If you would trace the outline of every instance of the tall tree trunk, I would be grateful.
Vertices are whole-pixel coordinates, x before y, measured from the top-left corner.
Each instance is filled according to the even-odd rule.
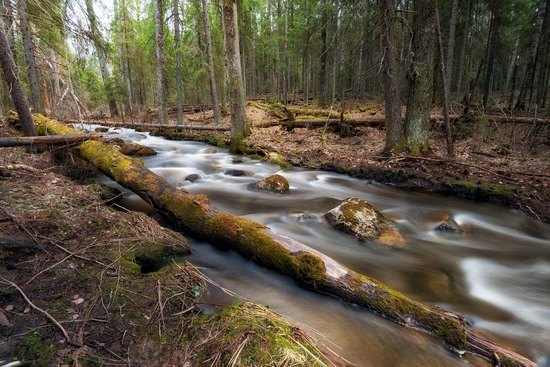
[[[418,154],[429,149],[429,123],[431,94],[433,82],[433,66],[435,31],[435,0],[417,0],[414,4],[413,32],[412,45],[413,58],[408,77],[409,81],[409,86],[406,119],[406,135],[408,148],[412,154]]]
[[[18,0],[18,6],[23,47],[30,87],[30,100],[32,108],[35,112],[44,113],[45,111],[43,101],[41,97],[39,77],[36,64],[35,52],[32,37],[31,27],[27,7],[26,0]]]
[[[456,28],[458,15],[458,0],[452,0],[450,21],[449,22],[449,28],[447,45],[446,66],[445,79],[445,83],[450,93],[453,89],[452,78],[453,72],[454,56],[456,32]]]
[[[228,76],[228,93],[230,102],[231,114],[231,137],[230,150],[233,152],[238,152],[242,150],[243,140],[249,133],[248,125],[245,108],[245,96],[242,75],[239,44],[239,37],[237,16],[238,12],[237,5],[237,0],[223,0],[223,19],[225,31],[225,53]]]
[[[382,66],[386,123],[386,135],[384,152],[389,153],[397,146],[403,142],[404,136],[404,131],[401,113],[401,77],[399,61],[397,57],[397,38],[395,26],[396,16],[396,10],[393,0],[381,0],[379,4],[382,16],[381,24]]]
[[[18,114],[24,134],[28,136],[32,136],[36,135],[36,131],[25,94],[20,82],[18,70],[11,53],[7,36],[5,32],[6,27],[5,26],[3,17],[0,15],[0,64],[2,71],[3,78],[10,91],[10,94]]]
[[[210,93],[214,116],[214,121],[217,126],[221,124],[220,117],[220,111],[219,106],[217,84],[216,82],[212,44],[208,11],[208,0],[202,0],[203,19],[204,23],[206,43],[207,49],[208,65],[210,81]]]
[[[108,101],[109,109],[111,117],[119,115],[114,96],[113,89],[111,85],[109,72],[107,68],[107,57],[103,43],[102,36],[98,26],[97,18],[93,7],[92,0],[86,0],[86,7],[89,23],[90,21],[92,43],[93,43],[96,50],[102,78],[106,95]]]
[[[454,155],[453,148],[452,135],[450,126],[449,109],[449,103],[448,96],[449,86],[447,78],[446,67],[444,60],[445,60],[444,50],[441,31],[441,25],[439,16],[439,12],[437,7],[435,7],[436,25],[436,30],[439,49],[440,57],[439,64],[441,76],[442,84],[442,96],[443,112],[444,116],[446,133],[447,151],[447,156],[450,160]]]
[[[54,95],[54,106],[57,106],[61,99],[61,95],[60,80],[59,76],[57,56],[56,52],[53,48],[49,50],[51,51],[50,52],[52,67],[52,72]]]
[[[327,6],[327,0],[323,0],[323,4],[321,22],[321,48],[319,76],[319,100],[321,105],[326,105],[328,100],[327,65],[328,50],[327,43],[327,36],[328,18],[329,18]]]
[[[466,7],[466,12],[462,18],[463,19],[463,25],[460,27],[462,36],[459,56],[458,57],[459,64],[456,68],[457,72],[456,79],[456,89],[460,94],[466,85],[467,88],[467,83],[464,82],[463,77],[467,73],[468,65],[466,61],[466,53],[469,36],[468,35],[471,22],[470,16],[472,9],[472,0],[468,0]]]
[[[164,46],[164,23],[163,0],[154,0],[155,33],[156,53],[156,93],[158,110],[159,122],[161,124],[167,124],[167,120],[164,90],[164,65],[165,61]]]
[[[546,95],[548,90],[548,86],[550,78],[550,1],[547,1],[541,33],[540,46],[539,48],[540,52],[540,64],[538,81],[537,85],[536,102],[540,108],[544,108],[546,105]]]
[[[180,22],[180,17],[179,0],[173,0],[174,33],[174,44],[176,63],[176,87],[177,93],[176,97],[177,113],[176,125],[181,126],[183,125],[183,92],[182,69],[181,60],[182,62],[182,54],[180,45],[181,41]]]
[[[536,70],[537,52],[539,46],[539,42],[544,15],[545,3],[548,0],[540,0],[537,16],[535,23],[535,27],[531,35],[530,50],[528,56],[528,61],[522,81],[517,101],[515,107],[517,109],[524,109],[528,93],[534,83],[535,71]]]
[[[487,109],[488,105],[488,100],[491,90],[494,72],[494,68],[496,56],[496,50],[500,42],[500,28],[502,24],[502,18],[499,3],[498,5],[498,0],[489,2],[490,10],[492,14],[488,45],[487,46],[485,60],[485,76],[483,86],[483,91],[482,104],[484,109]]]

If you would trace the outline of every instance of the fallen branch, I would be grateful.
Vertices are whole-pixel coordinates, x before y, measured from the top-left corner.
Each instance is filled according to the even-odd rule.
[[[123,186],[131,190],[159,211],[171,219],[177,229],[223,248],[232,249],[261,265],[278,271],[290,277],[302,286],[338,297],[347,302],[361,306],[385,318],[405,326],[431,334],[443,340],[450,350],[474,353],[492,362],[495,351],[501,357],[502,366],[537,366],[534,362],[512,351],[497,345],[479,336],[465,326],[460,317],[435,307],[430,307],[412,300],[375,280],[354,272],[324,254],[293,239],[281,235],[259,223],[235,216],[212,206],[204,195],[192,195],[183,189],[177,189],[164,179],[147,169],[140,160],[123,155],[115,147],[96,141],[87,141],[79,146],[80,154],[108,176]],[[35,121],[39,133],[79,133],[64,125],[37,115]]]
[[[80,143],[84,141],[91,140],[98,140],[103,138],[103,134],[93,133],[95,134],[69,135],[59,135],[45,136],[23,137],[4,137],[0,138],[0,147],[12,147],[16,146],[39,145],[54,145],[63,144]]]
[[[23,291],[23,290],[14,283],[4,277],[0,277],[0,280],[5,283],[16,289],[21,295],[30,307],[43,314],[56,326],[57,326],[62,333],[66,340],[68,344],[78,347],[82,347],[82,345],[78,343],[72,341],[64,327],[53,317],[46,311],[41,308],[37,306],[32,302],[30,300]]]

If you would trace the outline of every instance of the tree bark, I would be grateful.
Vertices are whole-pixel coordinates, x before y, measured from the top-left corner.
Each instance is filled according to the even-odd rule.
[[[24,134],[30,136],[36,135],[36,131],[33,122],[28,103],[23,88],[20,83],[18,70],[11,53],[7,36],[5,32],[6,27],[5,26],[3,17],[0,15],[0,64],[2,71],[3,78],[9,89],[12,100],[18,113]]]
[[[176,61],[176,79],[177,97],[176,95],[177,114],[176,125],[181,126],[183,125],[183,93],[182,70],[181,62],[182,60],[182,54],[180,45],[181,41],[180,23],[180,19],[179,0],[173,0],[174,31],[174,45]]]
[[[449,112],[449,104],[448,95],[450,87],[450,74],[447,73],[445,67],[446,67],[444,59],[444,51],[442,39],[441,25],[439,15],[438,9],[436,6],[435,11],[436,23],[436,30],[437,36],[440,55],[440,68],[442,83],[442,96],[443,110],[445,125],[446,134],[447,150],[447,156],[450,160],[454,154],[453,150],[452,134],[450,125]]]
[[[249,134],[249,130],[245,108],[245,95],[242,74],[242,70],[240,57],[239,38],[237,16],[238,13],[236,0],[223,0],[223,18],[225,33],[225,53],[228,78],[228,93],[230,102],[231,116],[231,137],[230,150],[237,153],[241,150],[244,138]]]
[[[412,154],[418,154],[429,149],[429,122],[431,95],[433,80],[433,65],[435,30],[435,10],[436,4],[435,0],[416,0],[414,4],[413,33],[412,45],[413,59],[408,77],[409,81],[409,91],[406,118],[406,132],[407,146]]]
[[[453,89],[452,76],[453,73],[454,59],[456,27],[458,15],[458,0],[452,0],[450,20],[449,23],[449,28],[447,46],[446,64],[445,66],[446,70],[445,75],[445,83],[450,93]]]
[[[410,299],[375,280],[350,270],[329,257],[297,241],[279,234],[261,224],[235,216],[212,206],[205,195],[192,195],[183,189],[178,189],[146,168],[141,160],[124,156],[115,147],[96,141],[87,141],[79,146],[79,153],[105,174],[133,192],[171,219],[177,229],[226,249],[231,249],[261,265],[278,271],[290,277],[302,286],[338,297],[347,302],[358,305],[399,324],[434,335],[443,340],[449,349],[477,354],[492,362],[496,355],[504,365],[536,367],[535,363],[516,353],[499,346],[481,337],[464,326],[460,316],[435,307],[429,307]],[[36,116],[38,130],[42,133],[79,133],[77,131],[42,117]]]
[[[534,82],[537,58],[536,58],[539,46],[539,42],[544,17],[545,7],[545,2],[548,0],[540,0],[538,8],[538,11],[534,29],[531,35],[531,40],[526,68],[523,77],[517,101],[515,107],[517,109],[525,109],[525,106],[529,90],[532,88]]]
[[[164,46],[164,25],[163,0],[154,0],[155,37],[156,51],[156,91],[158,111],[159,121],[160,124],[167,124],[167,119],[164,92],[164,65],[165,61]]]
[[[213,53],[212,48],[212,43],[208,11],[208,0],[202,0],[203,20],[205,28],[205,34],[207,50],[208,64],[210,84],[210,94],[213,108],[214,120],[215,123],[218,127],[221,123],[220,116],[220,111],[218,97],[218,92],[215,74]]]
[[[41,113],[45,113],[44,106],[40,91],[40,85],[36,62],[34,47],[27,8],[26,0],[18,0],[18,6],[23,47],[30,87],[30,100],[33,111]]]
[[[397,146],[403,143],[404,137],[404,129],[401,114],[401,75],[399,63],[397,56],[397,38],[395,28],[396,15],[394,1],[392,0],[380,0],[380,8],[382,16],[381,26],[382,62],[382,67],[384,90],[384,98],[386,122],[386,126],[385,153],[389,153]]]

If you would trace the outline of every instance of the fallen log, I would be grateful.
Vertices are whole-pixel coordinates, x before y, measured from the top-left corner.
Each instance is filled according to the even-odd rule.
[[[427,306],[412,300],[375,280],[354,272],[327,256],[297,241],[277,233],[263,225],[225,212],[212,206],[205,195],[192,195],[183,189],[178,189],[146,168],[141,160],[123,155],[114,147],[98,141],[86,141],[78,147],[80,154],[105,174],[121,185],[131,190],[171,220],[178,229],[223,248],[232,249],[261,265],[278,271],[290,277],[302,286],[338,297],[348,302],[358,305],[399,324],[434,335],[444,341],[447,347],[454,351],[476,354],[492,362],[498,358],[500,366],[537,366],[534,362],[514,352],[489,341],[467,328],[459,316],[436,307]],[[77,134],[77,131],[62,124],[35,114],[35,123],[40,134]]]
[[[199,125],[187,125],[179,126],[171,124],[164,124],[142,123],[127,123],[112,121],[102,121],[97,123],[103,126],[124,127],[129,128],[144,127],[154,129],[160,128],[167,129],[177,129],[185,131],[187,130],[206,131],[216,131],[223,132],[231,130],[229,127],[222,127]],[[80,122],[82,121],[68,119],[63,121],[64,123],[69,124],[86,124],[86,122]]]
[[[28,146],[29,145],[50,145],[69,144],[80,143],[84,141],[91,140],[95,140],[102,139],[103,134],[99,134],[95,133],[95,134],[62,135],[44,136],[22,137],[4,137],[0,138],[0,147]]]
[[[293,123],[293,128],[312,128],[341,126],[347,124],[354,126],[368,126],[375,127],[385,125],[386,120],[385,117],[375,117],[371,118],[344,119],[343,121],[340,119],[321,119],[295,120]],[[527,117],[501,116],[486,115],[488,116],[482,116],[491,122],[502,123],[536,124],[545,125],[550,125],[550,120],[538,119]],[[258,125],[255,126],[258,127],[263,128],[275,126],[287,126],[286,120],[284,119],[278,121],[274,121]],[[431,115],[430,120],[432,123],[444,121],[444,116],[440,115]],[[456,122],[462,115],[449,115],[449,122]]]

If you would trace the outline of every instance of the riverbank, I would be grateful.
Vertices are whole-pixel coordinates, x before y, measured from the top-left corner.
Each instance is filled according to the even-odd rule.
[[[0,157],[0,352],[0,365],[16,360],[30,366],[94,366],[116,364],[147,366],[172,365],[199,366],[205,365],[226,366],[232,361],[241,366],[280,364],[317,366],[337,357],[323,355],[304,330],[265,307],[234,297],[235,302],[227,307],[208,305],[220,311],[204,313],[203,293],[208,290],[207,279],[197,269],[184,261],[191,249],[182,235],[162,227],[153,219],[141,213],[116,211],[108,206],[117,194],[97,184],[74,181],[93,175],[95,171],[65,148],[54,147],[41,153],[19,148],[3,148]],[[14,132],[4,124],[0,126],[0,136],[12,136]],[[176,264],[169,260],[175,257],[182,260]],[[339,361],[335,364],[345,366],[345,362]]]

